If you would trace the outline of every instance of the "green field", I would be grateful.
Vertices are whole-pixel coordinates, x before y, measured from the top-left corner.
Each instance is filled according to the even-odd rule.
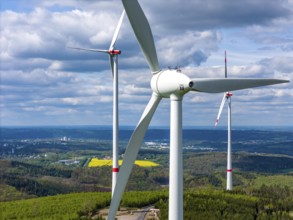
[[[255,180],[253,181],[252,185],[254,185],[256,187],[261,187],[262,185],[266,185],[271,186],[276,185],[284,187],[286,186],[292,188],[293,190],[293,176],[291,175],[279,175],[263,176],[259,175],[261,176],[257,176]]]

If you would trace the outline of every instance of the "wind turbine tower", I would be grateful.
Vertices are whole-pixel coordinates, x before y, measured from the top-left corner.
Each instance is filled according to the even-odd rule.
[[[225,92],[221,103],[218,115],[216,120],[215,127],[216,127],[219,121],[224,105],[227,100],[228,104],[228,132],[227,151],[227,177],[226,190],[231,190],[233,189],[232,176],[232,151],[231,132],[231,122],[232,124],[231,115],[231,103],[232,93],[228,92]],[[225,53],[225,78],[227,78],[227,65],[226,50]]]
[[[119,172],[118,155],[118,138],[119,128],[118,101],[118,55],[122,54],[120,50],[115,49],[115,44],[122,24],[125,13],[124,9],[123,11],[117,26],[109,48],[108,50],[94,49],[78,48],[74,47],[70,47],[70,48],[75,49],[93,52],[105,53],[109,55],[110,66],[112,71],[113,81],[113,126],[112,147],[113,151],[112,160],[112,194],[113,196],[115,185],[116,187],[117,177]]]
[[[139,149],[143,141],[146,132],[153,116],[161,100],[164,98],[170,99],[170,156],[169,203],[169,220],[183,220],[183,169],[182,146],[182,112],[183,114],[182,103],[185,93],[192,92],[221,93],[227,91],[237,90],[288,82],[287,80],[269,79],[229,79],[201,78],[191,79],[180,71],[176,70],[161,70],[157,56],[153,37],[149,23],[142,9],[137,0],[122,0],[123,5],[138,42],[149,66],[152,74],[151,84],[152,94],[148,103],[128,143],[121,168],[119,173],[117,182],[111,202],[109,211],[108,220],[114,220],[118,209],[135,160],[138,154]]]

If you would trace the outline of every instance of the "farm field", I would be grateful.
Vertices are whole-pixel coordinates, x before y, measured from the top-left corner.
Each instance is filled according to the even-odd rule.
[[[112,160],[107,160],[95,158],[92,158],[88,165],[88,167],[95,167],[108,166],[112,166]],[[160,164],[147,160],[136,160],[135,163],[135,165],[142,167],[153,167],[160,166]],[[121,160],[119,160],[119,166],[121,166],[123,161]]]

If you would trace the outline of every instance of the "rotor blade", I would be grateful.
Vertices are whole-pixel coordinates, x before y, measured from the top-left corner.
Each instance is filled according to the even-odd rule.
[[[218,115],[216,120],[215,127],[217,126],[219,120],[224,106],[226,99],[226,93],[224,93],[224,94],[219,110]]]
[[[121,27],[121,23],[122,24],[125,13],[125,10],[123,10],[123,11],[117,26],[113,37],[112,40],[111,44],[110,45],[109,50],[113,50],[115,46],[116,41]]]
[[[108,220],[115,219],[115,215],[118,209],[129,177],[139,150],[150,122],[157,107],[161,99],[157,94],[153,93],[152,97],[147,105],[141,118],[131,137],[129,142],[124,156],[122,165],[118,175],[117,183],[115,187],[113,196],[111,202],[108,218]]]
[[[67,48],[73,49],[87,51],[96,52],[100,52],[109,54],[109,51],[107,50],[93,49],[83,48],[73,47],[69,47]]]
[[[137,1],[138,0],[122,0],[125,10],[137,39],[143,52],[149,66],[153,74],[159,71],[160,71],[154,41],[151,29],[148,21],[141,7]]]
[[[238,90],[256,87],[284,83],[290,82],[288,80],[272,79],[233,79],[229,78],[221,79],[217,78],[217,79],[213,78],[207,79],[209,78],[201,78],[199,79],[192,79],[192,82],[189,83],[193,85],[191,86],[191,90],[200,92],[213,93],[217,93],[229,91]]]

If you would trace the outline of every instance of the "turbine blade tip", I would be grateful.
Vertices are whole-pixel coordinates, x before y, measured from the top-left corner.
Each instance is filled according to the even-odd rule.
[[[218,120],[216,120],[216,122],[214,126],[216,129],[217,123],[218,125]]]

